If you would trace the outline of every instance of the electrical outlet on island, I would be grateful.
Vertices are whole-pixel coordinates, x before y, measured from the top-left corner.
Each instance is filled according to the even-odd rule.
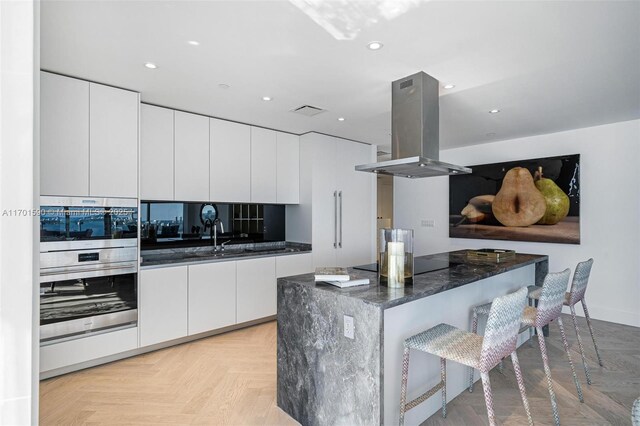
[[[354,339],[355,333],[355,331],[354,318],[350,316],[344,315],[344,336],[350,339]]]

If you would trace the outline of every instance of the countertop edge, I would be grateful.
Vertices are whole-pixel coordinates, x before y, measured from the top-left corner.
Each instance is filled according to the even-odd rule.
[[[191,259],[187,261],[181,261],[157,264],[149,265],[140,265],[140,270],[148,270],[164,268],[205,264],[214,263],[234,261],[249,259],[286,256],[303,254],[312,253],[312,250],[299,250],[301,251],[278,253],[259,254],[251,255],[244,255],[230,256],[222,258],[213,258]]]

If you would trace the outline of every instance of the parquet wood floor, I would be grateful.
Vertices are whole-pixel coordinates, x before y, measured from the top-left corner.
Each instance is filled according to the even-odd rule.
[[[41,382],[40,397],[40,420],[42,425],[167,424],[286,425],[297,424],[276,406],[276,329],[274,321],[66,375]],[[579,323],[590,363],[593,383],[589,388],[586,384],[571,320],[568,316],[564,321],[568,331],[573,357],[585,393],[585,405],[578,402],[557,329],[552,325],[552,336],[547,342],[562,425],[629,425],[631,404],[640,394],[640,329],[595,320],[596,335],[605,364],[604,368],[596,367],[595,355],[584,320]],[[551,412],[539,349],[535,341],[534,348],[526,344],[518,351],[534,418],[537,425],[552,424]],[[507,361],[504,376],[496,371],[491,373],[496,413],[500,422],[506,425],[527,424],[517,389],[511,364]],[[478,382],[473,394],[465,393],[448,403],[448,419],[443,419],[437,414],[425,421],[424,425],[486,425],[487,421],[481,386]]]

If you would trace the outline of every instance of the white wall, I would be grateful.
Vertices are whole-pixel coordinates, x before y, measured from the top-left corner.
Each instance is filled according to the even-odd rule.
[[[0,425],[25,425],[37,423],[38,376],[37,331],[37,299],[35,292],[37,258],[34,252],[36,233],[36,217],[30,214],[17,216],[8,214],[11,210],[22,209],[30,211],[37,205],[37,181],[34,177],[38,156],[35,140],[36,134],[38,76],[33,71],[38,68],[37,13],[37,4],[31,0],[18,1],[0,1]]]
[[[461,165],[473,165],[577,153],[581,155],[580,191],[581,245],[575,245],[448,238],[448,177],[428,178],[415,180],[394,178],[394,227],[415,229],[416,255],[421,255],[466,248],[497,248],[514,249],[519,252],[546,254],[550,256],[550,271],[558,271],[568,267],[573,269],[578,262],[593,257],[595,261],[586,297],[591,317],[640,327],[640,120],[624,122],[545,135],[523,138],[441,151],[440,160]],[[435,228],[425,228],[420,226],[422,219],[435,219]]]

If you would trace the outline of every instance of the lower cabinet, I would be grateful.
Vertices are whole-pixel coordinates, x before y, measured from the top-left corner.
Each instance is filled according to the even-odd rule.
[[[237,261],[237,308],[236,317],[237,323],[241,323],[269,316],[276,315],[276,276],[275,257],[266,257],[264,258],[252,259]]]
[[[189,266],[188,285],[188,334],[192,335],[236,324],[236,261],[225,262],[195,265]]]
[[[187,296],[188,292],[188,266],[179,266],[139,271],[139,315],[140,343],[141,347],[187,336],[188,304]]]

